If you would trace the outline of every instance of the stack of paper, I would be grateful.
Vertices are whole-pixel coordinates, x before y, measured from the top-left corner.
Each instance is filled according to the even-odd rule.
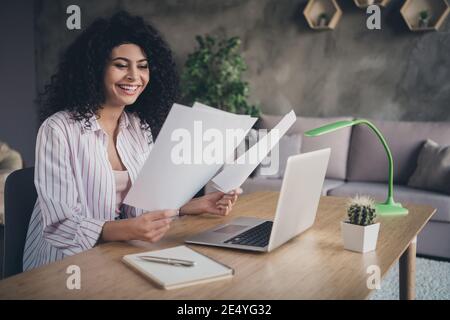
[[[245,115],[238,115],[213,108],[196,102],[192,108],[180,105],[174,104],[157,138],[150,154],[124,201],[127,204],[146,210],[178,209],[186,203],[209,181],[214,177],[213,182],[216,188],[224,192],[228,192],[240,186],[251,173],[273,148],[294,122],[296,117],[293,111],[286,115],[275,128],[242,156],[246,160],[238,159],[236,163],[232,163],[235,150],[258,119]]]

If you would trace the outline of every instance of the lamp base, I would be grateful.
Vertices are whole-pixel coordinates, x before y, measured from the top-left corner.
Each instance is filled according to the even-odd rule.
[[[377,215],[382,216],[388,216],[407,215],[408,213],[408,209],[404,208],[400,203],[394,203],[390,204],[382,203],[377,203],[376,206],[376,211]]]

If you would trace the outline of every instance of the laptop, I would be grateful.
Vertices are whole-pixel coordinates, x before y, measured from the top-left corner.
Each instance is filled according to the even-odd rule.
[[[314,223],[330,155],[330,148],[292,156],[288,158],[285,172],[275,214],[274,221],[251,217],[239,217],[231,221],[190,237],[184,241],[188,243],[263,252],[270,252],[301,233],[311,227]]]

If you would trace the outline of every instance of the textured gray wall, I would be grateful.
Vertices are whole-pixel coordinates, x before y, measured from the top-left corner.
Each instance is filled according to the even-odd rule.
[[[82,10],[82,23],[84,27],[98,16],[110,15],[119,7],[143,16],[154,24],[164,35],[174,51],[180,68],[195,45],[194,35],[209,33],[219,35],[240,36],[243,41],[242,51],[249,67],[246,77],[251,86],[251,101],[260,104],[264,112],[278,114],[285,112],[292,108],[300,115],[311,116],[353,115],[379,119],[438,120],[450,120],[450,24],[448,20],[441,31],[421,34],[409,32],[399,13],[403,0],[392,0],[391,4],[382,11],[382,31],[370,31],[366,29],[366,14],[349,0],[338,0],[345,14],[335,31],[317,32],[309,29],[302,14],[307,0],[141,0],[99,0],[95,1],[83,0],[72,1],[38,0],[36,16],[38,88],[42,88],[43,83],[52,73],[59,53],[79,32],[65,29],[65,9],[70,4],[79,4]]]
[[[29,0],[2,1],[0,11],[0,68],[1,72],[0,83],[0,139],[21,153],[26,166],[34,166],[34,151],[37,127],[36,118],[36,109],[34,102],[36,90],[35,83],[34,42],[34,14],[33,1]]]

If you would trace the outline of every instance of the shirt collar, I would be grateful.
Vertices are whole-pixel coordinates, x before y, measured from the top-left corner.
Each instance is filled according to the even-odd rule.
[[[127,112],[123,111],[119,120],[119,127],[122,129],[127,128],[130,124],[129,118]]]
[[[102,130],[97,117],[94,113],[88,120],[86,124],[83,119],[82,122],[83,122],[82,129],[82,133],[96,132],[97,131]],[[128,116],[127,112],[123,111],[119,119],[119,128],[122,129],[127,128],[130,124],[129,116]]]

